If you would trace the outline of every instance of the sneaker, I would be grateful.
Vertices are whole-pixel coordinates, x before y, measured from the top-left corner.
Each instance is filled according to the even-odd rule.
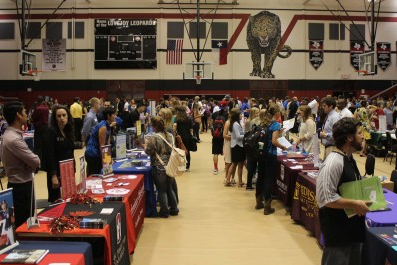
[[[217,175],[218,173],[218,169],[214,169],[213,172],[214,175]]]

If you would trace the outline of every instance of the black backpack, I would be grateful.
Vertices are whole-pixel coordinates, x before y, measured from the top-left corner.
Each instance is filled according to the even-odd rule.
[[[260,126],[255,126],[244,134],[243,142],[243,146],[245,150],[246,155],[251,159],[255,161],[263,161],[265,158],[268,142],[268,128],[258,125]],[[263,143],[263,147],[260,149],[259,145],[259,141]]]
[[[213,138],[223,138],[223,131],[224,127],[225,119],[222,115],[218,115],[214,120],[213,123],[212,134]]]

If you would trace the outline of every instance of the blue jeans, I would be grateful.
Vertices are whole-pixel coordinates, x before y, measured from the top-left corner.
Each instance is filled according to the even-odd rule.
[[[159,167],[153,166],[152,169],[152,173],[153,179],[157,189],[158,195],[158,200],[160,207],[159,215],[163,217],[169,217],[170,212],[175,214],[179,212],[177,205],[177,199],[172,187],[173,179],[166,175],[165,169]]]

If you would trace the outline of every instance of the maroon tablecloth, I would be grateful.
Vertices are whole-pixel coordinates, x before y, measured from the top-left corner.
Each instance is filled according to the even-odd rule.
[[[296,179],[298,174],[301,170],[307,170],[314,169],[314,164],[311,162],[307,162],[302,158],[295,158],[284,156],[278,156],[277,159],[279,163],[277,167],[277,171],[275,184],[274,191],[275,195],[288,207],[291,207],[293,195],[295,188]],[[297,169],[291,168],[298,165],[302,165],[304,167],[301,169]],[[294,159],[298,162],[296,163],[291,162],[286,159]]]
[[[291,210],[291,218],[296,221],[300,222],[303,226],[315,236],[320,244],[322,244],[321,235],[321,230],[319,220],[318,211],[319,213],[318,205],[316,199],[316,180],[307,175],[307,172],[299,172],[296,179],[296,183],[294,193]]]

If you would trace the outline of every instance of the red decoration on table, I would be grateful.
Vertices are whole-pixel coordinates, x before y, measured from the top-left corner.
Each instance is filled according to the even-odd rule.
[[[98,200],[87,195],[82,193],[78,193],[80,194],[76,194],[70,197],[70,203],[77,204],[92,204],[99,203],[99,201]]]
[[[83,217],[91,215],[95,213],[96,212],[90,211],[76,211],[74,212],[70,212],[69,215],[75,217]]]
[[[66,230],[74,230],[74,229],[79,227],[79,219],[75,217],[63,215],[54,219],[50,222],[49,227],[51,234],[55,234],[62,233]]]

